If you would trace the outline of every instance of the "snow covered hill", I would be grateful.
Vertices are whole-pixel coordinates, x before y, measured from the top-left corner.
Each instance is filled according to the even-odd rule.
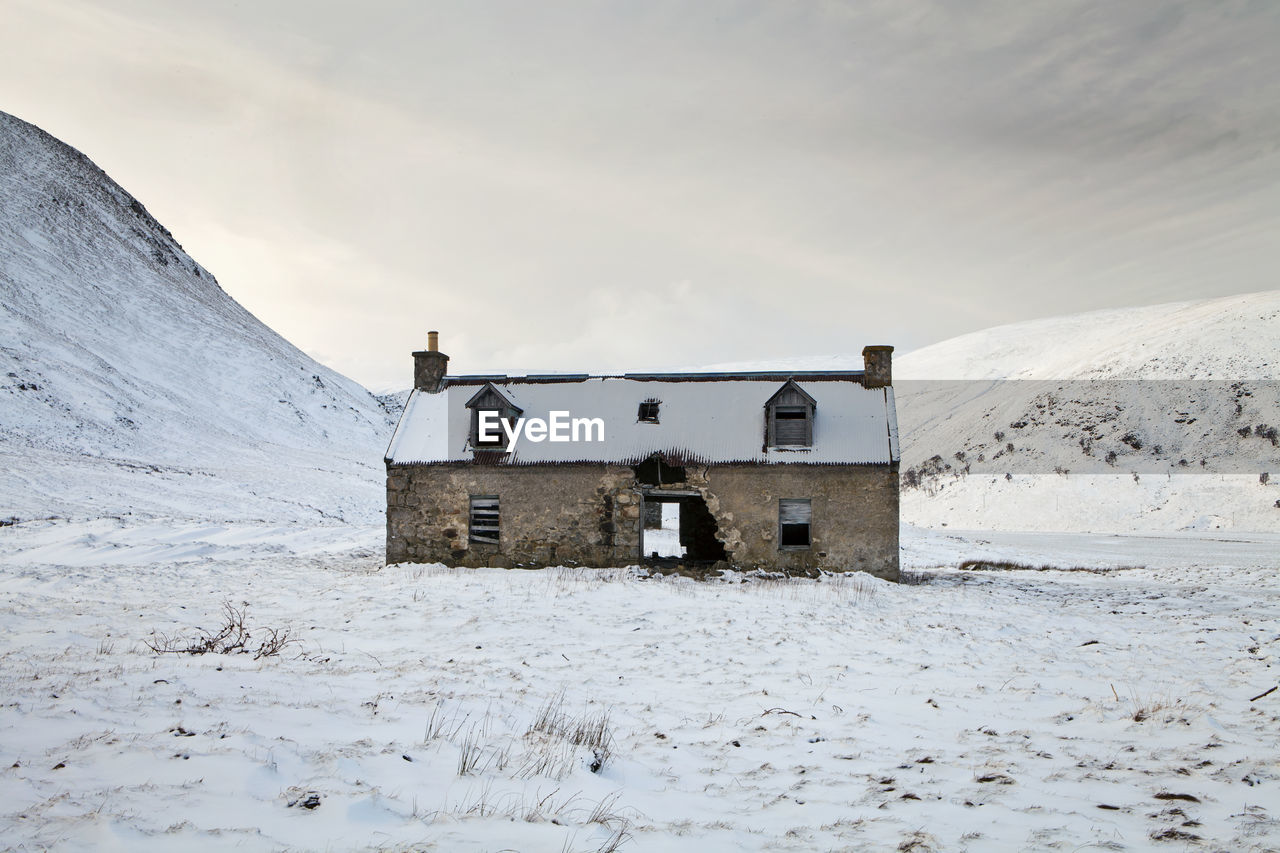
[[[1006,325],[956,337],[905,355],[895,363],[895,380],[1059,379],[1280,380],[1280,290],[1213,299],[1133,308],[1104,310]]]
[[[1280,460],[1280,290],[1204,301],[1096,312],[1004,326],[948,340],[900,358],[895,369],[903,441],[903,518],[925,526],[1088,531],[1149,531],[1195,529],[1280,530]]]
[[[140,204],[83,155],[30,124],[0,112],[0,390],[0,518],[77,517],[127,513],[204,519],[281,521],[332,518],[369,521],[381,510],[381,455],[392,421],[386,409],[362,387],[307,357],[237,304]]]
[[[1008,325],[961,336],[897,357],[893,369],[902,445],[904,481],[903,522],[934,528],[1132,532],[1228,529],[1280,532],[1280,290],[1208,300],[1093,312]],[[806,370],[861,369],[863,360],[856,353],[715,365],[722,370]]]

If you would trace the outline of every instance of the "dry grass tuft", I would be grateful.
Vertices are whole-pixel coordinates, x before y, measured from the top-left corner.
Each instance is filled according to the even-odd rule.
[[[599,773],[613,756],[613,736],[611,731],[609,711],[589,712],[577,717],[570,716],[563,710],[564,696],[563,691],[552,697],[540,707],[530,728],[526,734],[526,738],[544,742],[544,746],[559,742],[574,747],[581,747],[591,750],[592,756],[588,766],[592,773]],[[534,763],[555,766],[563,756],[562,752],[553,748],[541,750],[541,760]]]
[[[959,566],[960,571],[1032,571],[1041,572],[1048,571],[1081,572],[1096,574],[1110,574],[1115,572],[1136,570],[1142,568],[1137,566],[1126,566],[1106,568],[1096,567],[1073,566],[1033,565],[1004,560],[969,559],[962,562]]]

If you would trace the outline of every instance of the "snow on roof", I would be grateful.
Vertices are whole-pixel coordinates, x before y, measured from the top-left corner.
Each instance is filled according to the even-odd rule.
[[[486,462],[499,455],[500,464],[593,463],[637,464],[657,452],[674,464],[726,463],[885,464],[899,460],[898,429],[892,388],[865,389],[858,373],[833,373],[736,375],[723,379],[712,375],[573,377],[544,378],[495,376],[450,378],[440,393],[412,392],[389,446],[386,461],[395,465],[474,461],[477,456],[470,443],[471,413],[465,404],[489,381],[528,419],[550,420],[552,412],[567,412],[566,418],[600,418],[604,425],[604,441],[533,441],[521,432],[511,452],[500,455],[482,448],[479,456]],[[812,447],[790,449],[764,448],[765,404],[790,377],[816,401]],[[639,403],[660,400],[657,424],[638,420]]]

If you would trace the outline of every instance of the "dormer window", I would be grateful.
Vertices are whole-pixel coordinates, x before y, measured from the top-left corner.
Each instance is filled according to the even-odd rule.
[[[659,413],[660,401],[652,398],[639,403],[637,421],[647,423],[659,424]]]
[[[793,380],[789,380],[765,403],[766,425],[766,446],[770,448],[807,448],[813,445],[813,423],[816,406],[815,400]]]
[[[465,404],[471,410],[469,442],[474,450],[494,450],[505,451],[508,443],[507,431],[501,426],[504,421],[513,426],[522,412],[520,408],[511,403],[492,383],[488,383]],[[482,434],[481,425],[487,426],[487,430]]]

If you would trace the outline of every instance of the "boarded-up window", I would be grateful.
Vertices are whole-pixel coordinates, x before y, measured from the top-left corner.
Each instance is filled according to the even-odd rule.
[[[479,495],[470,497],[469,537],[471,542],[499,544],[499,498],[495,495]]]
[[[810,547],[811,539],[810,535],[812,511],[811,500],[806,498],[803,499],[779,499],[779,521],[780,525],[779,544],[780,548],[790,548],[801,549]]]
[[[774,409],[775,425],[775,445],[780,446],[806,446],[811,445],[809,411],[804,407],[787,407],[779,406]]]

